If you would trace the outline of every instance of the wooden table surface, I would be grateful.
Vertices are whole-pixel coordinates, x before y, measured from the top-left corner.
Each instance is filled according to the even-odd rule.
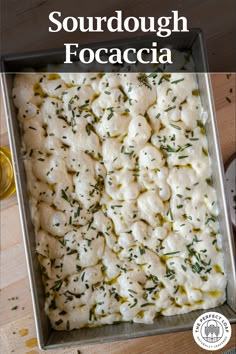
[[[61,11],[61,20],[68,16],[114,16],[116,10],[123,10],[124,17],[133,16],[153,16],[157,17],[166,16],[170,16],[172,10],[178,10],[180,16],[185,16],[188,21],[188,28],[201,28],[207,45],[208,59],[211,70],[215,72],[230,70],[234,72],[236,51],[235,32],[236,25],[235,18],[235,0],[179,0],[175,1],[171,0],[104,0],[100,1],[92,0],[88,0],[84,1],[80,0],[57,0],[55,5],[55,0],[30,0],[25,1],[13,0],[1,0],[2,7],[1,26],[1,34],[2,38],[1,49],[1,54],[22,53],[32,51],[38,51],[47,49],[64,48],[64,43],[74,43],[85,44],[129,37],[134,37],[145,34],[141,31],[130,33],[116,33],[107,31],[101,32],[90,32],[80,33],[80,31],[68,32],[62,30],[58,32],[49,32],[48,27],[53,24],[48,20],[49,13],[53,11]]]
[[[13,197],[1,203],[1,289],[0,297],[1,314],[0,319],[1,333],[1,354],[8,354],[12,353],[21,354],[25,353],[30,354],[35,354],[40,352],[37,345],[31,298],[24,251],[18,206],[15,194]],[[202,353],[207,352],[199,347],[194,342],[191,331],[178,333],[161,335],[112,343],[74,348],[58,351],[51,351],[50,353],[60,354],[64,353],[71,354],[81,353],[82,354],[127,354],[131,353],[138,354],[154,354]],[[212,74],[212,81],[222,151],[224,162],[235,152],[235,74],[230,75],[222,74]],[[1,101],[0,107],[1,111],[0,120],[0,146],[8,145],[8,139],[3,106]],[[236,346],[235,339],[235,332],[236,326],[232,325],[233,330],[231,340],[223,350],[214,353],[224,352],[225,350]]]

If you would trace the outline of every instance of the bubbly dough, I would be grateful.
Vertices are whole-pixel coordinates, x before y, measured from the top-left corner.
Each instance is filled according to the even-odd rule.
[[[211,163],[209,157],[197,82],[194,74],[136,74],[126,73],[26,74],[15,75],[13,96],[22,130],[22,140],[32,217],[36,235],[36,246],[45,288],[45,310],[55,330],[63,330],[114,323],[118,321],[133,321],[139,323],[152,323],[157,314],[169,315],[180,314],[199,309],[205,309],[220,305],[225,301],[226,281],[219,229],[216,193],[211,180]]]

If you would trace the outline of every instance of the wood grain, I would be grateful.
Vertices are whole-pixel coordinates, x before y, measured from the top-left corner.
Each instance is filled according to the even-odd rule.
[[[180,16],[185,16],[188,20],[188,28],[202,28],[207,44],[208,55],[211,71],[219,71],[232,70],[235,66],[236,45],[235,44],[235,0],[181,0],[175,1],[173,6],[173,0],[158,1],[156,0],[145,0],[145,6],[143,0],[107,0],[99,1],[89,0],[85,1],[71,0],[64,1],[57,0],[56,5],[54,0],[29,0],[25,1],[13,0],[1,0],[1,7],[2,12],[1,23],[1,31],[2,41],[1,50],[3,55],[10,54],[23,53],[31,51],[38,51],[48,49],[63,48],[65,43],[90,43],[127,37],[129,33],[111,33],[107,31],[100,33],[82,33],[78,31],[68,33],[64,31],[53,33],[48,32],[51,24],[48,18],[51,11],[60,11],[62,15],[62,19],[68,16],[102,16],[114,16],[116,9],[122,10],[125,16],[152,16],[159,17],[172,15],[171,10],[179,10]],[[141,32],[129,34],[133,36],[141,35]]]
[[[1,259],[0,263],[1,275],[1,295],[0,300],[1,312],[0,323],[1,347],[0,352],[3,354],[9,354],[13,353],[20,354],[35,354],[39,352],[35,338],[35,328],[29,283],[28,279],[20,225],[19,214],[16,196],[12,196],[8,201],[1,202]],[[72,348],[64,350],[51,351],[52,354],[77,354],[79,349],[82,354],[128,354],[132,353],[137,354],[190,354],[206,353],[194,343],[191,331],[178,333],[161,335],[105,344]],[[228,78],[225,74],[211,74],[218,123],[221,146],[224,161],[226,161],[235,150],[235,73]],[[4,145],[8,144],[5,116],[1,101],[0,108],[0,144]],[[230,341],[224,349],[236,347],[235,338],[236,325],[232,325],[233,333]],[[214,353],[219,353],[223,351],[217,351]],[[227,101],[227,96],[231,102]]]

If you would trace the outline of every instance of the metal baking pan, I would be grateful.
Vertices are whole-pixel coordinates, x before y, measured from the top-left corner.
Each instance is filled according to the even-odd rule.
[[[167,317],[161,316],[156,319],[154,323],[150,325],[132,323],[122,323],[93,328],[85,328],[69,331],[56,331],[51,328],[50,323],[44,311],[44,292],[38,260],[35,251],[35,242],[34,229],[31,221],[24,165],[21,155],[21,136],[12,97],[12,87],[14,75],[8,72],[14,72],[16,68],[31,67],[38,68],[50,62],[62,62],[64,53],[62,52],[43,53],[20,57],[9,58],[3,61],[2,84],[10,143],[13,159],[21,221],[32,297],[39,348],[46,350],[72,346],[83,345],[135,338],[145,336],[188,330],[192,329],[193,323],[198,316],[206,311],[194,311],[187,314]],[[219,218],[221,231],[223,238],[223,251],[225,255],[225,267],[228,279],[226,303],[214,309],[227,317],[231,323],[236,321],[235,275],[233,235],[229,220],[224,183],[223,167],[214,109],[212,92],[209,74],[205,72],[197,75],[202,104],[204,110],[208,116],[206,127],[213,174],[213,183],[217,191],[220,214]],[[205,50],[200,30],[196,30],[190,33],[181,34],[181,42],[177,43],[177,49],[191,49],[195,65],[202,68],[206,71]],[[114,41],[112,45],[118,45]]]

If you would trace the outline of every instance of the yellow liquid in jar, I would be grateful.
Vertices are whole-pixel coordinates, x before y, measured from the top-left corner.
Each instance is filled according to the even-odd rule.
[[[0,201],[9,197],[15,192],[15,188],[14,175],[12,164],[10,149],[7,147],[0,147]]]

